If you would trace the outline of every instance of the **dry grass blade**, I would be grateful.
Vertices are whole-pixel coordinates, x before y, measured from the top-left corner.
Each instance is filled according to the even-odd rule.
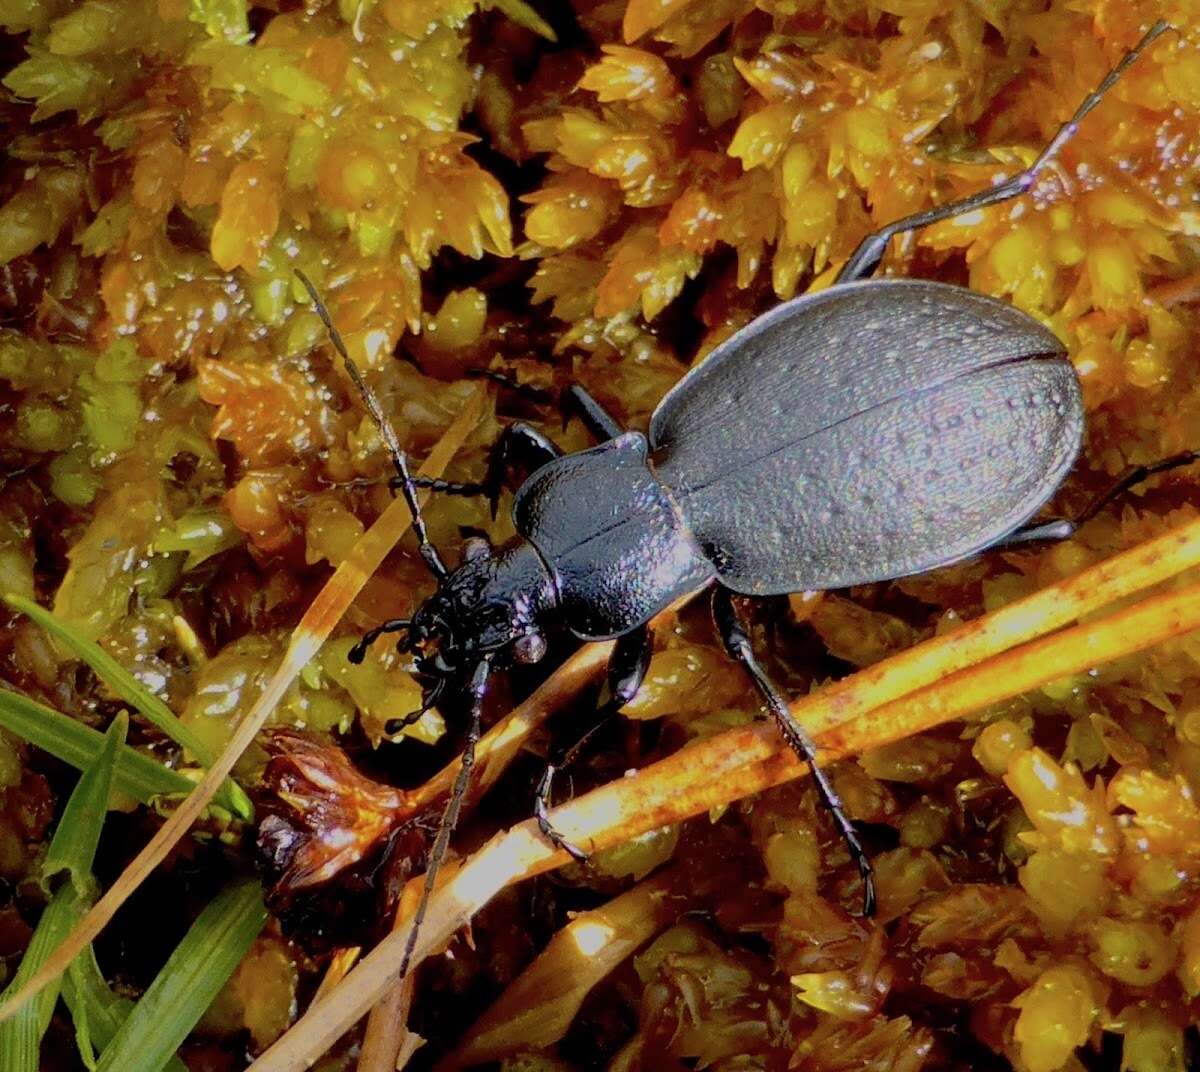
[[[553,713],[604,672],[613,648],[613,641],[584,646],[570,657],[539,690],[498,722],[481,740],[477,749],[476,774],[468,791],[467,804],[477,800],[494,782],[535,730]],[[400,1058],[409,1035],[406,1028],[407,1014],[412,988],[409,980],[396,980],[371,1011],[357,1072],[389,1072],[405,1067]],[[406,810],[418,812],[448,793],[461,764],[457,758],[406,800]],[[651,623],[651,629],[661,629],[673,620],[681,602],[659,614]],[[411,913],[403,902],[397,910],[393,926],[400,929]]]
[[[435,1066],[435,1072],[446,1072],[497,1061],[522,1049],[542,1050],[562,1039],[590,991],[636,950],[676,916],[683,901],[670,897],[675,876],[669,869],[642,882],[597,909],[579,914],[558,932],[542,952],[475,1024],[459,1047]]]
[[[603,672],[613,647],[613,641],[585,645],[570,657],[534,694],[495,724],[480,741],[477,750],[476,771],[467,800],[477,799],[498,777],[534,731],[556,710],[568,702]],[[424,785],[414,791],[406,803],[414,811],[419,811],[448,793],[460,766],[460,756],[450,763]]]
[[[424,1039],[407,1029],[408,1013],[413,994],[414,974],[410,972],[405,978],[394,980],[371,1010],[364,1036],[362,1050],[357,1063],[357,1072],[393,1072],[404,1067],[399,1055],[413,1053],[424,1043]],[[405,929],[414,915],[423,886],[411,882],[404,888],[393,919],[393,931]]]
[[[313,1001],[320,1000],[333,991],[345,977],[357,962],[361,953],[361,947],[357,946],[339,948],[330,958],[325,972],[314,996]]]
[[[1193,521],[943,636],[924,643],[793,704],[793,714],[818,741],[825,761],[882,745],[928,729],[1024,691],[1200,627],[1200,585],[1153,596],[1104,618],[1063,630],[1068,625],[1200,564],[1200,521]],[[731,731],[699,742],[634,775],[600,788],[553,811],[553,823],[567,838],[597,850],[797,777],[805,771],[778,739],[773,726],[764,724]],[[531,820],[493,838],[434,894],[413,959],[414,965],[438,947],[505,886],[564,863],[567,858],[546,843]],[[258,1072],[283,1072],[309,1064],[371,1007],[393,978],[408,936],[407,926],[390,934],[347,978],[331,998],[310,1008],[304,1017],[251,1067]]]
[[[299,673],[320,648],[356,595],[411,524],[409,509],[400,498],[395,500],[366,532],[313,601],[293,633],[283,659],[258,702],[238,726],[229,743],[202,780],[27,985],[0,1008],[0,1020],[7,1019],[64,970],[101,931],[125,901],[155,869],[196,820]],[[482,416],[483,390],[472,393],[463,410],[432,450],[421,474],[438,477]]]
[[[411,972],[403,979],[396,980],[373,1007],[369,1017],[357,1066],[357,1072],[392,1072],[403,1068],[406,1060],[402,1060],[401,1055],[411,1056],[425,1041],[407,1028],[408,1013],[413,994],[414,976]],[[399,930],[411,915],[410,911],[409,916],[396,918],[395,926]]]

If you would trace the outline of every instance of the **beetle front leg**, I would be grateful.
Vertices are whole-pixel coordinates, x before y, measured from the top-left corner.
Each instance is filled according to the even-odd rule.
[[[745,627],[734,607],[730,590],[718,585],[713,592],[712,611],[715,625],[727,652],[747,671],[766,703],[785,742],[808,765],[823,800],[849,850],[851,858],[858,869],[864,885],[863,914],[868,917],[874,914],[876,901],[873,868],[853,826],[845,813],[843,804],[816,759],[816,746],[806,732],[793,718],[788,705],[758,662]]]
[[[412,484],[416,487],[429,490],[436,493],[466,496],[474,496],[486,494],[488,489],[485,484],[477,482],[464,482],[448,481],[441,478],[426,477],[421,475],[412,475]],[[394,477],[389,480],[389,487],[394,491],[399,489],[401,485],[400,478]]]
[[[1125,493],[1152,476],[1190,465],[1200,460],[1200,451],[1186,451],[1152,463],[1128,467],[1111,486],[1101,493],[1074,518],[1056,518],[1024,525],[1000,540],[989,549],[1009,549],[1035,543],[1054,542],[1071,538],[1080,527]]]
[[[507,425],[491,451],[484,485],[491,507],[492,517],[496,515],[500,493],[512,470],[519,465],[531,472],[552,460],[561,456],[562,451],[540,431],[525,422],[517,422]]]
[[[563,404],[564,428],[572,409],[597,440],[603,442],[619,437],[625,430],[585,388],[578,384],[573,384],[565,393]]]
[[[501,490],[506,485],[513,470],[519,467],[532,471],[562,455],[562,451],[540,431],[525,422],[516,422],[505,427],[489,454],[487,473],[483,482],[457,482],[417,475],[412,477],[412,485],[440,493],[467,496],[486,496],[495,515]],[[393,490],[402,485],[399,477],[388,481]]]
[[[536,791],[534,813],[541,831],[556,847],[567,852],[578,861],[586,862],[586,854],[563,837],[552,825],[548,816],[554,777],[556,773],[572,764],[590,739],[603,725],[635,696],[644,680],[652,653],[652,646],[648,627],[644,625],[618,638],[609,662],[605,684],[598,700],[592,724],[575,743],[548,763]]]

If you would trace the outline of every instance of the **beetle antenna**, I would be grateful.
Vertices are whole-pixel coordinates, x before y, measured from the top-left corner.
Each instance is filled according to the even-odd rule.
[[[370,629],[360,637],[347,654],[348,660],[354,664],[362,664],[368,650],[375,641],[384,635],[407,630],[411,627],[411,619],[391,619],[376,627]]]
[[[386,722],[384,728],[385,733],[391,735],[398,733],[404,728],[417,722],[429,711],[436,706],[445,687],[446,678],[439,678],[431,687],[428,694],[423,700],[420,707],[399,718],[391,719]]]
[[[341,357],[347,372],[358,390],[370,415],[377,426],[395,468],[403,495],[411,513],[413,529],[416,534],[421,555],[433,575],[440,581],[447,576],[447,570],[436,549],[430,541],[417,496],[415,483],[408,466],[407,457],[400,445],[394,429],[384,413],[378,399],[366,383],[357,365],[349,355],[344,343],[314,285],[304,272],[298,268],[294,271],[308,292],[337,352]]]
[[[490,656],[478,663],[472,673],[470,686],[471,708],[460,768],[429,855],[422,893],[412,920],[412,927],[406,943],[398,975],[401,980],[406,977],[415,948],[419,933],[437,877],[448,848],[449,840],[456,826],[474,765],[476,745],[481,735],[481,717],[484,692],[490,669]]]

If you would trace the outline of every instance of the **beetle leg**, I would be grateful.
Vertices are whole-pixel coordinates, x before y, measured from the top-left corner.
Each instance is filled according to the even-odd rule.
[[[595,733],[614,715],[635,696],[644,681],[652,651],[649,629],[644,625],[618,638],[607,670],[606,681],[598,701],[592,724],[575,743],[548,763],[536,791],[534,813],[541,831],[556,847],[567,852],[578,861],[586,862],[586,854],[563,837],[551,824],[548,815],[554,778],[557,772],[571,765]]]
[[[414,474],[410,477],[413,487],[425,489],[440,493],[463,495],[467,496],[483,494],[486,490],[483,484],[470,482],[457,482]],[[327,481],[318,477],[323,486],[336,489],[352,489],[373,487],[385,482],[392,492],[403,489],[403,480],[399,477],[393,477],[382,480],[360,478],[344,481]]]
[[[835,790],[817,761],[815,745],[807,733],[792,717],[788,704],[757,661],[749,637],[733,603],[730,590],[718,585],[713,592],[712,611],[716,628],[727,651],[750,675],[775,720],[781,735],[797,756],[807,763],[823,800],[849,850],[851,858],[858,869],[864,886],[863,915],[874,915],[876,899],[872,866]]]
[[[487,379],[514,392],[521,397],[536,404],[545,405],[553,401],[553,396],[550,392],[532,385],[522,383],[513,375],[493,369],[468,369],[464,375],[468,378]]]
[[[920,229],[928,225],[985,208],[1019,196],[1029,190],[1036,180],[1038,174],[1076,133],[1079,124],[1113,86],[1124,72],[1154,40],[1171,27],[1161,19],[1153,25],[1142,38],[1083,100],[1069,120],[1061,126],[1030,167],[998,185],[960,200],[902,218],[886,225],[863,239],[842,268],[835,280],[835,284],[869,278],[880,265],[890,239],[898,234]]]
[[[525,454],[527,463],[534,468],[560,455],[561,451],[543,435],[527,424],[520,422],[507,427],[493,448],[489,463],[487,479],[483,482],[457,482],[417,475],[412,476],[411,484],[438,493],[466,496],[487,496],[493,500],[493,514],[498,496],[513,460],[512,455],[519,450]],[[393,477],[388,482],[393,491],[402,486],[400,477]]]
[[[506,426],[490,453],[484,487],[490,503],[492,516],[496,515],[500,493],[512,469],[518,464],[522,464],[531,471],[560,456],[562,451],[541,432],[525,422],[517,422]]]
[[[474,496],[486,494],[488,490],[486,484],[475,482],[455,482],[442,479],[413,475],[412,480],[413,485],[419,488],[429,489],[433,492],[466,496]],[[393,490],[397,490],[400,486],[399,478],[390,478],[389,485]]]
[[[1128,467],[1109,488],[1102,492],[1074,518],[1058,518],[1028,524],[1019,528],[995,544],[992,548],[1011,548],[1033,543],[1070,539],[1082,525],[1090,520],[1127,491],[1154,475],[1190,465],[1200,460],[1200,451],[1186,451],[1152,463]]]
[[[619,437],[625,430],[585,388],[578,384],[574,384],[566,391],[563,401],[564,426],[573,410],[592,434],[602,442]]]

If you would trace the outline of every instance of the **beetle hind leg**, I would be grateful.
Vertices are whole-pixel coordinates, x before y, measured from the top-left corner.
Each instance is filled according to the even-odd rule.
[[[766,703],[786,743],[808,766],[823,800],[839,831],[860,874],[863,884],[863,914],[868,917],[874,914],[876,901],[873,868],[838,795],[817,761],[815,744],[791,714],[788,704],[771,681],[757,660],[744,625],[734,607],[730,590],[719,586],[713,592],[712,608],[715,625],[728,654],[747,671]]]
[[[993,545],[992,549],[1009,549],[1035,543],[1054,542],[1071,538],[1079,528],[1128,491],[1152,476],[1188,466],[1200,461],[1200,451],[1186,451],[1151,463],[1129,467],[1105,490],[1098,495],[1075,518],[1055,518],[1022,526]]]
[[[592,724],[576,742],[548,763],[536,791],[534,814],[542,833],[559,849],[566,851],[579,862],[585,862],[588,856],[555,829],[548,816],[554,778],[557,773],[572,764],[595,733],[614,715],[635,696],[645,678],[652,650],[649,631],[645,625],[617,639],[610,661],[604,687],[598,700]]]
[[[1167,22],[1160,20],[1153,25],[1142,38],[1083,100],[1070,118],[1060,128],[1027,169],[992,187],[957,201],[899,219],[866,236],[856,248],[835,279],[836,284],[866,279],[872,276],[881,263],[890,240],[898,234],[918,230],[932,224],[1016,198],[1030,189],[1041,170],[1056,157],[1061,149],[1075,134],[1081,121],[1102,99],[1126,70],[1154,40],[1171,28]]]

